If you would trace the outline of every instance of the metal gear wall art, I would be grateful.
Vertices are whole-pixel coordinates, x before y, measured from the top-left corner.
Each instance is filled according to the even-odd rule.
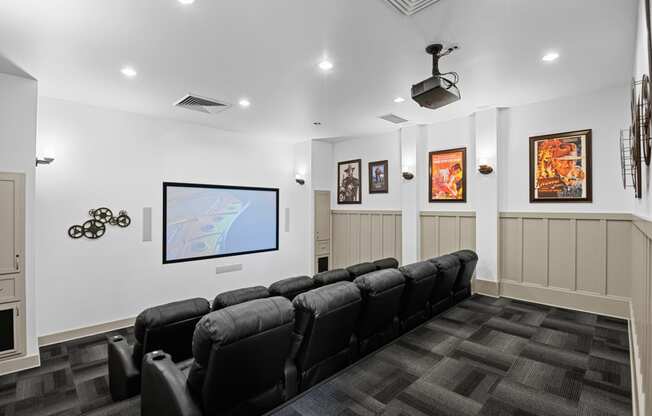
[[[131,219],[126,210],[119,211],[118,215],[114,216],[113,212],[109,208],[104,207],[96,209],[91,209],[89,212],[91,219],[87,220],[81,225],[73,225],[68,230],[68,234],[71,238],[76,239],[83,237],[90,239],[97,239],[103,236],[106,232],[106,226],[107,224],[124,228],[128,227],[131,223]]]

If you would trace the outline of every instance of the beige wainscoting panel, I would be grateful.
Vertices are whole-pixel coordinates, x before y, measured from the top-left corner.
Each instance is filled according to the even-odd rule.
[[[424,211],[420,213],[420,222],[421,248],[420,253],[421,259],[427,259],[441,255],[450,253],[462,249],[470,249],[475,250],[476,233],[475,230],[475,212],[464,211],[454,212]]]
[[[401,212],[395,211],[332,210],[333,258],[333,268],[347,267],[357,263],[376,260],[385,257],[394,257],[401,261],[402,237]]]
[[[541,301],[552,303],[557,299],[560,306],[580,308],[592,312],[625,317],[629,317],[628,306],[630,294],[630,279],[629,252],[631,245],[632,216],[628,214],[568,213],[542,213],[534,212],[522,213],[502,212],[500,216],[499,273],[501,284],[501,294]]]

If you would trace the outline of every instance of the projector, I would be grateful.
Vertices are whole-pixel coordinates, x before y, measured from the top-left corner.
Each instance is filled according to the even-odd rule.
[[[411,93],[413,100],[417,102],[421,107],[432,109],[436,109],[460,100],[461,96],[457,84],[459,78],[458,74],[454,72],[450,72],[442,74],[439,70],[438,62],[440,58],[449,54],[459,48],[456,46],[450,47],[444,51],[443,45],[439,44],[434,44],[426,47],[426,53],[433,55],[433,76],[419,83],[412,85]]]

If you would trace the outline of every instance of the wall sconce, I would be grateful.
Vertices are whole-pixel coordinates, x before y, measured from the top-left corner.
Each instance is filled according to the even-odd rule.
[[[38,158],[37,156],[36,160],[36,164],[37,168],[39,165],[48,165],[52,163],[55,159],[52,157],[48,157]]]
[[[295,176],[295,181],[300,185],[304,185],[305,183],[305,178],[304,180],[303,175],[297,173]]]
[[[487,164],[482,164],[478,167],[478,171],[482,174],[487,175],[492,173],[494,168]]]
[[[402,173],[402,177],[407,180],[412,180],[414,178],[414,174],[406,171]]]

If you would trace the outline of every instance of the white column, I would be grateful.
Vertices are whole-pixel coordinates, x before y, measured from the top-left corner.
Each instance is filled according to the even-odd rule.
[[[479,258],[476,274],[477,278],[483,280],[497,281],[498,247],[498,180],[497,169],[499,169],[498,160],[498,111],[496,108],[475,113],[475,133],[476,161],[469,161],[468,167],[470,175],[476,175],[475,189],[476,231],[476,248]],[[481,163],[493,166],[494,172],[487,175],[478,172],[478,167]]]
[[[402,172],[409,172],[414,175],[414,179],[408,180],[401,177],[401,199],[402,221],[402,264],[409,264],[418,261],[420,248],[419,247],[420,238],[419,231],[419,210],[418,187],[423,183],[417,171],[417,156],[423,140],[425,126],[412,126],[400,130],[401,167],[401,171],[396,174],[402,174]]]

